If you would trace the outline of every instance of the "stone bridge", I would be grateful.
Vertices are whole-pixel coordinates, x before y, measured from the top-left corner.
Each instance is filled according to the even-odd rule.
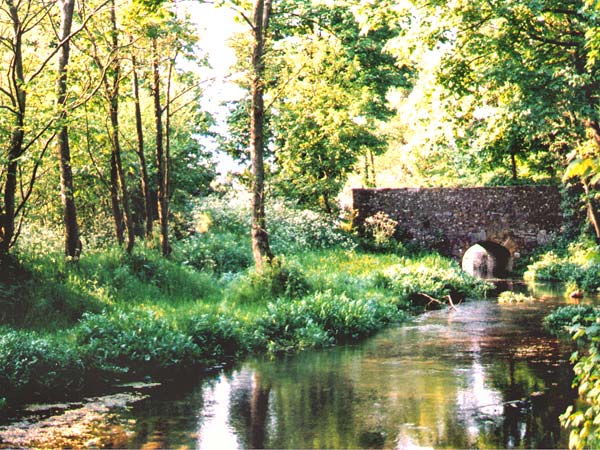
[[[355,223],[361,229],[365,219],[381,211],[397,222],[397,234],[403,240],[422,246],[436,249],[443,254],[461,259],[472,246],[477,245],[506,252],[509,270],[513,258],[530,251],[537,246],[551,241],[559,232],[562,224],[561,197],[558,188],[554,186],[507,186],[501,187],[447,188],[358,189],[353,189],[353,207],[357,214]]]

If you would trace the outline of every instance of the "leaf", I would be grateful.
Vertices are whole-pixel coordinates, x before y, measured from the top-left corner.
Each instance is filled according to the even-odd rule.
[[[572,178],[586,178],[592,175],[598,173],[598,163],[597,159],[590,159],[588,158],[584,159],[578,158],[570,162],[563,176],[563,181],[566,181]]]

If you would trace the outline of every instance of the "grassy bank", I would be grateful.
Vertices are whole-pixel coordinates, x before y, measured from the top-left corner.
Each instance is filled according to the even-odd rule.
[[[251,352],[277,352],[326,346],[362,338],[391,323],[399,322],[422,307],[423,294],[440,298],[450,294],[458,296],[483,296],[485,284],[466,276],[455,263],[436,255],[399,256],[392,254],[372,254],[354,250],[331,248],[296,253],[278,261],[266,273],[258,274],[251,269],[222,274],[198,270],[178,260],[164,260],[154,250],[138,249],[130,256],[117,249],[92,252],[77,264],[65,262],[57,254],[25,258],[12,266],[12,283],[4,282],[4,324],[0,330],[0,396],[12,403],[32,396],[51,397],[87,388],[92,380],[108,382],[142,376],[169,377],[188,369],[211,366]]]
[[[79,262],[67,262],[48,240],[36,238],[40,233],[30,233],[13,260],[5,261],[0,276],[0,397],[11,403],[34,397],[48,398],[84,390],[94,385],[147,376],[158,378],[174,377],[186,371],[213,367],[253,352],[280,352],[322,347],[362,338],[423,309],[432,297],[442,299],[449,295],[454,299],[483,296],[487,285],[464,274],[456,263],[434,254],[408,254],[399,244],[374,246],[360,240],[330,218],[308,211],[299,211],[282,203],[273,203],[269,209],[271,245],[278,258],[268,270],[259,274],[253,270],[248,234],[249,222],[248,202],[219,197],[204,199],[193,208],[188,234],[173,242],[173,254],[167,259],[160,256],[156,244],[138,245],[131,255],[116,247],[88,249]]]
[[[582,240],[552,249],[538,256],[534,262],[528,266],[524,274],[525,279],[533,281],[556,281],[565,283],[568,291],[582,290],[591,293],[597,292],[600,287],[600,246],[593,241]]]

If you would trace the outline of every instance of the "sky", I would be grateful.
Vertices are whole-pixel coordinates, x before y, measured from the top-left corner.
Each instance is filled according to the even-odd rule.
[[[225,131],[226,110],[222,107],[223,102],[239,99],[242,95],[242,91],[233,83],[227,80],[231,73],[231,67],[235,62],[235,55],[232,49],[227,46],[227,42],[234,33],[247,31],[245,24],[234,21],[235,12],[226,7],[215,7],[214,5],[195,1],[185,1],[178,4],[189,12],[198,29],[198,35],[200,39],[199,46],[207,54],[210,68],[204,68],[199,71],[205,79],[215,80],[207,84],[201,103],[203,110],[211,113],[217,121],[216,131]],[[217,170],[222,173],[227,173],[233,170],[239,170],[239,166],[226,155],[217,154],[218,165]],[[212,141],[203,142],[211,150],[216,150],[216,143]]]

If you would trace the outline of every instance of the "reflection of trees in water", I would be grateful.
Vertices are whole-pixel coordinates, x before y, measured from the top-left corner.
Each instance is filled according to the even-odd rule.
[[[230,412],[229,423],[236,431],[243,448],[266,448],[267,429],[269,414],[269,403],[271,387],[269,383],[263,381],[263,378],[259,372],[252,373],[246,373],[242,383],[236,383],[233,387],[230,398]]]
[[[230,423],[236,430],[244,446],[251,448],[313,447],[322,448],[356,447],[352,439],[353,429],[352,423],[353,411],[353,387],[340,372],[320,369],[314,366],[305,368],[299,377],[288,370],[280,371],[275,363],[265,365],[243,384],[237,385],[231,396],[231,406]]]
[[[561,428],[558,418],[575,396],[570,386],[571,370],[569,364],[564,363],[559,365],[557,361],[566,354],[557,341],[544,337],[525,337],[515,339],[512,346],[505,349],[506,355],[503,360],[492,359],[488,354],[490,381],[494,388],[503,393],[503,400],[507,405],[504,409],[501,427],[494,432],[498,437],[497,446],[504,447],[551,448],[561,444],[561,436],[565,434]]]
[[[509,313],[491,316],[474,308],[474,317],[438,315],[416,326],[393,330],[359,346],[303,353],[284,359],[248,363],[228,379],[222,378],[215,388],[205,386],[205,400],[195,399],[196,411],[207,411],[201,432],[216,434],[216,427],[229,434],[235,444],[245,448],[366,448],[416,446],[461,448],[552,447],[559,444],[560,429],[557,417],[571,400],[569,396],[570,370],[566,364],[559,368],[556,362],[565,353],[551,340],[531,334],[531,317],[525,314],[517,320]],[[158,422],[149,428],[147,442],[151,440],[152,430],[159,431],[165,427]],[[190,410],[176,414],[196,415]]]
[[[130,415],[135,418],[135,424],[134,437],[126,445],[130,448],[172,448],[185,446],[192,449],[196,444],[195,431],[198,425],[197,413],[204,408],[203,389],[199,386],[194,387],[184,382],[179,382],[179,390],[169,383],[152,391],[152,397],[133,405]]]

